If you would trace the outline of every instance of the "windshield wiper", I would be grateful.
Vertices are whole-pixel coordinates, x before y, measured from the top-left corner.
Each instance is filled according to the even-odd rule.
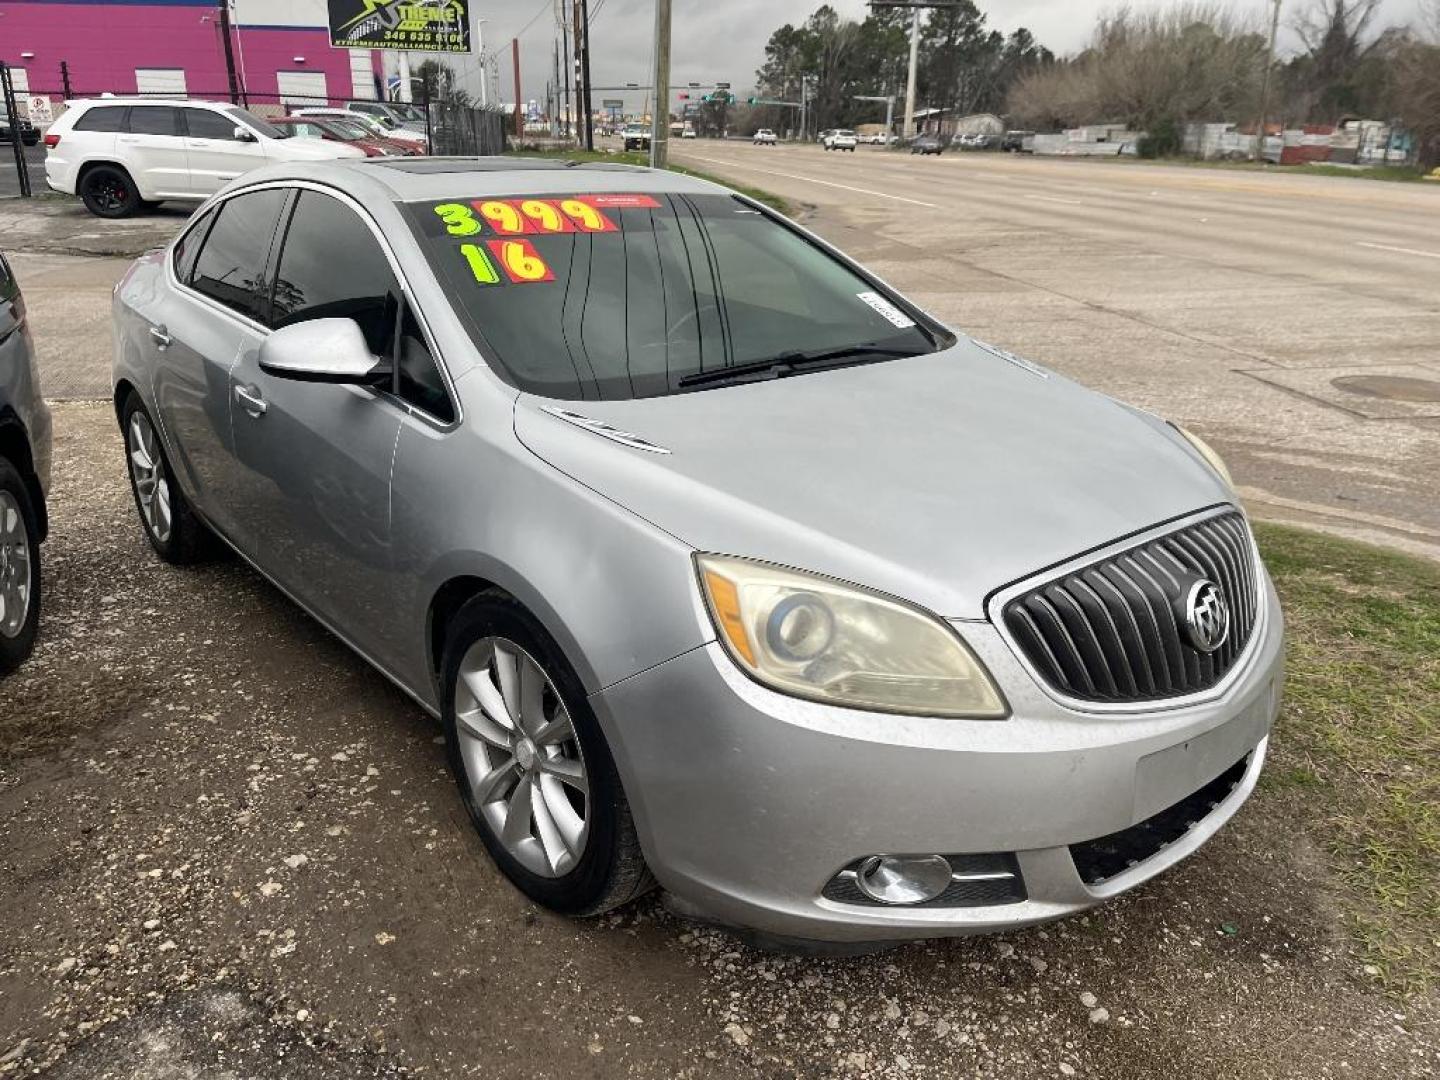
[[[919,354],[916,349],[881,346],[873,342],[812,351],[788,350],[768,359],[695,373],[682,377],[676,385],[682,388],[733,381],[742,382],[778,378],[795,373],[801,368],[862,356],[907,357]]]

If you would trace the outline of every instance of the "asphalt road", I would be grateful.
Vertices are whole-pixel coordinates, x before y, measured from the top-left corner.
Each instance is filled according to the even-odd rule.
[[[1440,184],[1388,184],[1358,179],[990,154],[919,157],[869,147],[833,154],[812,146],[767,147],[703,141],[671,145],[676,162],[777,193],[801,208],[804,223],[868,265],[949,324],[1198,431],[1222,451],[1251,507],[1268,516],[1322,521],[1335,530],[1440,556]],[[1406,400],[1359,392],[1368,389],[1430,399]]]
[[[13,147],[10,143],[0,143],[0,198],[19,195],[20,188]],[[45,147],[41,144],[23,147],[25,157],[28,163],[28,171],[32,192],[36,193],[47,192],[44,176]]]

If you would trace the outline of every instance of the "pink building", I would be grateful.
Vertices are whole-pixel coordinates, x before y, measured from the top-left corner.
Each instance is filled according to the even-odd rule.
[[[230,91],[217,0],[0,0],[0,58],[14,68],[17,94],[47,96],[58,102],[65,95],[64,62],[71,97],[142,93],[226,99]],[[232,52],[238,81],[246,101],[259,112],[273,111],[266,106],[377,98],[381,81],[380,53],[330,47],[325,0],[230,0]]]

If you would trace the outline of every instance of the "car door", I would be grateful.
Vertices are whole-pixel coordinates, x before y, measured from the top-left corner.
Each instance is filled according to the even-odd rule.
[[[365,652],[379,659],[393,627],[390,536],[390,480],[395,445],[405,407],[387,389],[300,381],[273,376],[260,369],[256,353],[241,352],[231,376],[231,411],[245,520],[237,523],[239,544],[263,570]],[[301,189],[283,231],[272,290],[271,326],[277,329],[307,319],[339,317],[356,320],[376,357],[388,363],[395,347],[401,291],[387,254],[357,205],[313,188]]]
[[[171,461],[184,491],[207,518],[229,538],[243,509],[235,504],[235,464],[230,412],[230,370],[242,355],[253,355],[264,335],[263,308],[268,298],[268,265],[272,242],[290,191],[277,187],[236,194],[208,210],[187,231],[171,253],[176,287],[157,290],[152,307],[136,311],[147,323],[141,345],[151,350],[152,396]]]
[[[199,195],[213,194],[232,179],[264,164],[266,157],[262,144],[254,136],[248,140],[237,138],[235,134],[239,121],[220,112],[206,109],[187,108],[182,110],[186,133],[186,143],[192,190]]]
[[[186,198],[193,196],[189,165],[179,108],[167,105],[134,105],[129,108],[125,129],[117,136],[118,153],[145,199]]]

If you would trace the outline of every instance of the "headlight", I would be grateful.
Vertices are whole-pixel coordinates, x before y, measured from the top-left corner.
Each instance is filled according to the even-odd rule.
[[[909,714],[995,719],[1007,715],[1006,704],[983,666],[948,625],[935,617],[888,597],[823,577],[736,558],[702,555],[696,557],[702,589],[721,641],[735,662],[759,681],[783,693],[843,706]]]
[[[1233,489],[1234,485],[1231,475],[1223,460],[1213,448],[1197,435],[1175,423],[1171,422],[1171,426],[1188,441],[1220,477],[1228,487]]]

